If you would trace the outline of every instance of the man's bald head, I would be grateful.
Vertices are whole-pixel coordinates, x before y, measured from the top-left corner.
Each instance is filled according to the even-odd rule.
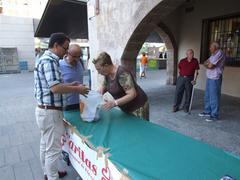
[[[73,53],[77,53],[82,52],[81,47],[77,44],[71,44],[69,47],[68,52]]]
[[[72,65],[76,65],[79,60],[80,59],[82,55],[82,51],[80,46],[77,44],[71,44],[69,47],[67,56],[68,62]]]

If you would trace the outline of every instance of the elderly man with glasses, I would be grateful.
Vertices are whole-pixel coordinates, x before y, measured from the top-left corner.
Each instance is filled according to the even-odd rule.
[[[65,57],[61,60],[60,61],[60,68],[62,76],[64,83],[68,83],[83,84],[83,79],[84,67],[81,59],[82,55],[82,51],[79,45],[75,44],[71,44]],[[70,93],[66,94],[66,105],[65,110],[75,109],[79,109],[79,93],[72,92],[74,93]]]

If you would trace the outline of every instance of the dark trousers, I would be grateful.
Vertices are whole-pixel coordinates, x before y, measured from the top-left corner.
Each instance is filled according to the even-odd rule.
[[[182,102],[182,100],[184,92],[185,92],[185,97],[184,108],[188,110],[189,108],[190,103],[191,99],[191,95],[193,86],[191,82],[193,81],[194,77],[195,76],[182,77],[184,76],[179,76],[177,80],[175,96],[174,106],[175,108],[179,108]]]

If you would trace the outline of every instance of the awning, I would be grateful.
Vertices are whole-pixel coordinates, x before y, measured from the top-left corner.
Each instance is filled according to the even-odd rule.
[[[68,35],[70,38],[75,39],[88,39],[88,33],[87,10],[87,5],[86,1],[72,0],[49,0],[47,4],[41,19],[36,29],[35,33],[35,37],[50,37],[51,34],[55,32],[62,32]]]

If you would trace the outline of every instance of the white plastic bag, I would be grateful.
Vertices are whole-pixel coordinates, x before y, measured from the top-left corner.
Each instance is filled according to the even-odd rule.
[[[103,101],[114,101],[115,100],[113,96],[108,92],[107,91],[104,95],[103,93]],[[119,110],[121,109],[117,106],[113,108],[117,109]]]
[[[106,101],[114,101],[115,100],[112,95],[108,92],[107,91],[104,95],[103,93],[103,100]]]
[[[80,105],[81,117],[83,120],[84,121],[90,122],[99,120],[99,113],[101,105],[103,102],[102,95],[99,93],[95,91],[90,91],[87,97],[81,95],[80,97],[81,101]]]

